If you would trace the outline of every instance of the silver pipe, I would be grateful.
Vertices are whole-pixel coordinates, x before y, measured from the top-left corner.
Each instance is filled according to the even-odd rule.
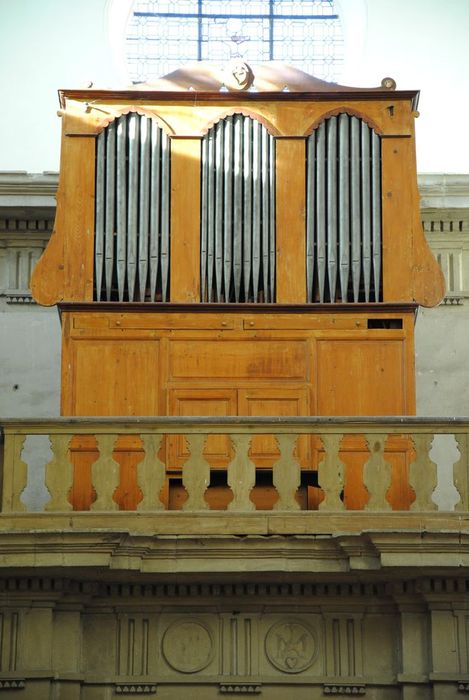
[[[242,122],[243,118],[242,115],[235,115],[234,120],[234,150],[233,154],[234,158],[233,195],[233,270],[235,301],[239,303],[241,288],[242,264],[242,233],[243,219],[242,198],[243,194],[242,181],[242,139],[243,135]]]
[[[126,272],[126,263],[127,209],[126,205],[127,199],[127,179],[126,156],[127,132],[127,121],[125,116],[120,116],[117,121],[117,225],[117,268],[118,298],[121,303],[124,298],[124,292]]]
[[[106,209],[105,214],[105,270],[106,300],[111,302],[112,294],[112,282],[114,266],[114,250],[116,225],[115,216],[116,156],[116,122],[114,121],[106,128],[106,201],[105,205]]]
[[[351,223],[351,244],[352,266],[353,299],[355,303],[359,301],[361,262],[361,252],[360,237],[361,231],[360,192],[360,123],[356,116],[352,116],[351,119]]]
[[[342,113],[339,117],[339,138],[338,142],[339,154],[339,207],[338,211],[339,217],[339,260],[340,280],[341,298],[343,302],[349,301],[348,296],[348,286],[350,263],[350,226],[349,167],[349,118],[347,114]]]
[[[137,263],[137,236],[138,202],[139,197],[138,186],[138,153],[139,131],[139,116],[134,113],[129,115],[128,120],[129,157],[128,174],[128,214],[127,237],[127,277],[128,301],[134,301],[135,293],[135,286]]]
[[[269,141],[270,137],[267,130],[264,127],[261,131],[261,167],[262,189],[262,213],[261,217],[262,237],[262,264],[263,280],[264,302],[271,302],[269,279],[269,232],[271,211],[270,213],[269,190],[270,164],[269,153]]]
[[[215,263],[215,298],[217,302],[222,302],[223,262],[223,213],[224,209],[223,192],[223,173],[224,141],[223,122],[219,121],[215,127],[215,186],[214,197],[215,219],[215,243],[214,247]]]
[[[330,301],[334,303],[336,296],[337,272],[337,160],[337,117],[331,117],[327,123],[327,254]]]
[[[370,166],[370,129],[366,123],[362,120],[361,125],[361,203],[362,216],[361,218],[362,228],[362,246],[363,268],[363,274],[365,297],[366,302],[370,302],[371,276],[371,195]]]
[[[261,129],[266,130],[259,122],[254,121],[253,126],[253,133],[252,168],[253,190],[252,215],[252,271],[253,293],[253,302],[259,302],[259,287],[261,244],[261,144]]]
[[[140,122],[140,188],[139,207],[138,248],[138,265],[139,281],[140,301],[144,303],[146,296],[148,265],[149,224],[150,204],[150,136],[151,120],[146,117],[141,117]]]
[[[215,156],[215,133],[213,128],[208,131],[208,167],[207,171],[208,177],[207,183],[208,203],[207,207],[208,217],[207,242],[207,266],[208,302],[214,301],[214,253],[215,223],[214,219],[215,207],[215,174],[214,170]]]
[[[244,301],[248,301],[250,288],[251,274],[252,246],[252,142],[252,119],[249,117],[244,117],[243,150],[243,180],[244,184],[243,195],[243,271],[244,293]]]
[[[317,129],[316,142],[317,157],[316,164],[316,224],[317,246],[317,266],[319,297],[320,304],[324,302],[325,298],[326,273],[327,261],[326,228],[326,123],[324,120]]]
[[[224,260],[224,298],[227,303],[230,299],[230,294],[232,271],[232,230],[233,218],[232,213],[233,199],[232,195],[233,183],[233,117],[229,116],[224,121],[224,193],[224,209],[223,232]]]

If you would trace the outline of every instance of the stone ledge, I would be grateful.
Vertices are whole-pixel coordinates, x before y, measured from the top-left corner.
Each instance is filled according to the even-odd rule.
[[[339,577],[363,575],[381,575],[385,572],[405,571],[407,575],[435,572],[453,573],[469,565],[469,528],[447,529],[442,518],[432,531],[425,528],[380,530],[375,516],[373,529],[347,532],[346,523],[342,520],[342,529],[333,534],[315,532],[310,522],[309,533],[302,529],[301,534],[293,534],[283,525],[283,533],[273,533],[272,526],[263,533],[246,535],[192,532],[189,527],[170,534],[157,525],[159,517],[145,519],[148,525],[138,533],[129,521],[120,523],[120,529],[103,527],[105,520],[101,515],[101,527],[97,529],[80,529],[72,516],[62,516],[61,527],[56,516],[45,514],[49,522],[32,516],[20,519],[25,529],[5,529],[4,515],[0,521],[3,526],[0,536],[0,572],[50,570],[75,571],[78,567],[92,575],[98,570],[114,575],[129,572],[138,577],[184,575],[231,575],[239,571],[246,575],[284,573],[290,575],[333,574]],[[246,533],[249,518],[238,515],[237,527]],[[206,516],[194,515],[192,523],[204,520]],[[214,522],[220,524],[224,518],[219,516]],[[11,526],[15,519],[12,515],[8,519]]]

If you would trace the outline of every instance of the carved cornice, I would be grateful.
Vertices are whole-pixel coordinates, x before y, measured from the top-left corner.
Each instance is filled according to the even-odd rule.
[[[421,198],[421,208],[435,208],[440,209],[463,208],[469,207],[469,174],[446,174],[440,173],[428,174],[422,173],[418,175],[418,186]]]
[[[261,570],[266,581],[283,573],[293,577],[334,575],[338,580],[349,581],[362,577],[366,571],[370,581],[386,573],[398,576],[433,575],[442,569],[449,576],[461,567],[469,567],[469,533],[467,528],[468,514],[459,513],[454,519],[452,532],[448,530],[448,522],[440,519],[432,528],[422,522],[412,531],[397,519],[389,531],[379,530],[379,517],[375,516],[371,532],[371,521],[355,534],[341,535],[340,531],[351,531],[349,512],[338,529],[336,521],[333,527],[339,534],[328,536],[326,520],[318,529],[316,516],[279,516],[276,523],[272,516],[262,516],[257,522],[251,517],[237,515],[235,524],[224,515],[216,519],[203,517],[205,534],[200,531],[200,516],[176,518],[170,526],[171,516],[153,514],[147,518],[125,513],[125,526],[130,532],[118,531],[103,514],[98,514],[99,525],[93,525],[93,515],[86,527],[87,516],[67,516],[67,523],[48,512],[45,520],[32,515],[27,518],[8,517],[7,531],[0,535],[0,571],[5,575],[19,570],[36,571],[38,566],[69,571],[77,567],[91,575],[99,568],[109,581],[131,572],[135,582],[159,575],[165,580],[174,580],[174,561],[178,562],[178,575],[199,577],[216,572],[221,577],[232,577],[241,572],[245,581],[256,581]],[[226,534],[230,529],[245,533],[258,529],[262,535],[219,535],[223,530]],[[18,531],[21,522],[34,532]],[[142,527],[147,531],[140,534],[134,532]],[[284,534],[296,530],[300,535]],[[276,591],[282,593],[282,583]],[[215,534],[207,534],[212,527]],[[365,556],[359,556],[360,547]]]
[[[59,177],[57,172],[29,173],[25,171],[0,171],[0,209],[13,206],[22,207],[55,207],[55,199]],[[469,208],[469,174],[452,174],[436,173],[432,174],[420,173],[418,177],[418,184],[421,197],[421,205],[422,209],[431,208],[440,209],[463,208]]]

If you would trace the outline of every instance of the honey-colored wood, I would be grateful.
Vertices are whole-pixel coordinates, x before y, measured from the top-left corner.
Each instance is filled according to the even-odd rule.
[[[442,277],[424,239],[420,224],[416,178],[414,120],[416,92],[395,92],[391,83],[373,91],[330,85],[294,71],[281,69],[274,80],[271,66],[258,68],[261,92],[219,92],[218,71],[202,69],[204,91],[187,89],[201,74],[181,71],[156,86],[125,91],[69,90],[61,92],[62,138],[61,170],[55,232],[33,275],[33,294],[41,304],[63,303],[62,414],[77,416],[206,416],[399,415],[415,413],[414,304],[435,305],[443,294]],[[376,438],[371,456],[364,435],[322,442],[318,436],[300,435],[293,446],[292,437],[285,438],[281,453],[275,437],[269,432],[252,436],[208,435],[205,441],[173,434],[158,440],[118,434],[114,444],[104,437],[72,436],[67,456],[61,441],[59,462],[73,466],[73,486],[59,496],[65,508],[68,499],[75,509],[100,508],[139,509],[214,507],[233,509],[301,507],[346,508],[421,507],[407,478],[424,457],[416,457],[413,442],[405,435]],[[306,205],[306,137],[326,119],[344,112],[364,120],[382,139],[382,303],[306,305],[305,209]],[[170,193],[170,298],[168,303],[93,303],[95,138],[115,118],[130,111],[156,118],[171,140]],[[276,303],[259,306],[200,304],[201,139],[221,117],[239,113],[259,120],[275,138],[276,226]],[[370,501],[366,486],[386,461],[387,493]],[[107,472],[114,485],[110,496],[99,493]],[[324,483],[322,492],[312,477],[318,468]],[[278,89],[286,75],[292,92]],[[281,471],[291,458],[293,466],[289,477]],[[280,493],[269,483],[273,469]]]
[[[317,345],[316,381],[318,397],[318,414],[336,416],[355,415],[359,416],[407,414],[406,403],[407,396],[404,336],[391,339],[376,331],[374,337],[371,332],[366,335],[355,334],[355,338],[338,337],[334,338],[321,338]]]
[[[304,303],[306,299],[305,217],[305,162],[305,139],[276,139],[276,146],[276,302],[281,303]]]
[[[412,205],[412,193],[409,187],[403,187],[402,183],[406,182],[410,165],[409,158],[410,138],[387,138],[382,140],[382,214],[383,236],[383,301],[388,302],[408,300],[413,298],[412,287],[412,242],[413,236],[412,221],[409,216]]]
[[[170,299],[174,302],[200,302],[200,164],[201,144],[200,139],[171,139],[171,257],[170,280],[171,288]]]

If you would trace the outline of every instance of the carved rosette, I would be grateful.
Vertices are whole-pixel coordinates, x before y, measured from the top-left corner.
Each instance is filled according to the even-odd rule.
[[[268,630],[265,641],[265,652],[272,665],[282,672],[291,673],[299,673],[312,666],[317,650],[317,638],[311,629],[299,620],[288,619],[277,622]]]

